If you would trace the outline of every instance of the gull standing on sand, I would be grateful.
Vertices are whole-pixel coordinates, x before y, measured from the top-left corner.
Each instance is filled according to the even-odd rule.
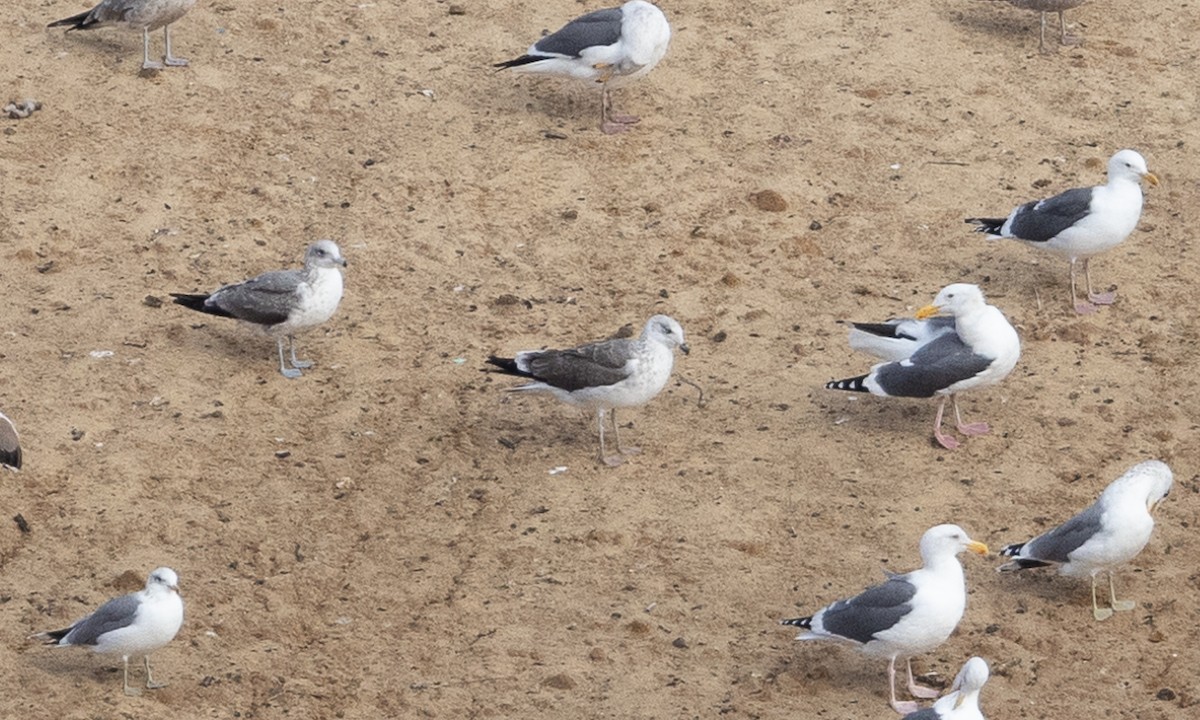
[[[796,640],[838,640],[853,644],[868,655],[889,658],[890,703],[900,713],[911,713],[918,709],[917,702],[897,701],[895,689],[896,657],[904,656],[907,660],[908,688],[914,698],[936,698],[937,691],[916,684],[912,676],[911,655],[930,651],[945,642],[956,628],[965,611],[966,595],[964,571],[956,556],[965,549],[985,556],[988,546],[970,539],[965,531],[957,525],[945,524],[928,529],[920,540],[921,568],[904,574],[888,574],[887,580],[849,599],[837,601],[808,617],[782,620],[780,624],[801,627],[807,631],[797,636]]]
[[[940,430],[947,396],[952,400],[958,430],[968,436],[987,433],[990,429],[986,422],[964,424],[957,404],[957,392],[994,385],[1009,375],[1020,356],[1020,342],[1015,330],[999,309],[987,304],[980,289],[975,285],[959,283],[942,288],[933,303],[918,310],[915,320],[896,320],[880,324],[852,323],[851,346],[889,361],[873,366],[868,374],[827,383],[825,388],[896,397],[941,397],[934,425],[934,438],[946,449],[955,449],[960,443]],[[953,318],[953,327],[948,326],[945,320],[934,316],[940,313],[949,313]]]
[[[348,265],[333,240],[323,239],[311,244],[307,250],[303,269],[267,272],[244,282],[224,286],[210,294],[189,294],[171,293],[175,303],[196,311],[223,317],[230,317],[257,326],[276,339],[281,373],[288,378],[301,377],[301,368],[311,367],[313,362],[296,359],[293,334],[318,326],[331,318],[338,306],[343,293],[343,279],[339,268]],[[290,368],[285,366],[283,347],[285,337],[290,350]]]
[[[150,653],[166,645],[175,637],[183,622],[183,602],[178,591],[178,576],[174,570],[162,566],[151,573],[143,590],[113,599],[100,606],[96,611],[64,629],[39,633],[32,637],[60,647],[76,646],[87,647],[100,654],[118,654],[122,656],[124,667],[124,690],[126,695],[135,695],[139,692],[128,684],[129,658],[144,658],[147,689],[158,689],[167,685],[153,681],[149,660]]]
[[[172,56],[170,25],[178,20],[194,6],[196,0],[104,0],[90,10],[50,23],[48,27],[69,26],[68,31],[78,29],[91,29],[112,26],[119,26],[142,32],[144,55],[142,69],[162,70],[166,66],[187,66],[189,61],[185,58]],[[160,28],[164,30],[165,53],[164,62],[151,61],[149,51],[150,42],[149,33]]]
[[[1114,302],[1115,292],[1094,293],[1090,276],[1090,258],[1123,242],[1137,226],[1143,206],[1142,179],[1152,186],[1158,186],[1158,178],[1148,170],[1144,157],[1133,150],[1125,149],[1114,154],[1108,162],[1108,182],[1101,186],[1071,189],[1047,199],[1028,202],[1014,209],[1007,218],[968,218],[965,222],[979,226],[974,231],[988,234],[989,238],[1013,238],[1067,257],[1070,262],[1071,299],[1077,314],[1088,314],[1097,310],[1096,305],[1108,305]],[[1082,261],[1088,295],[1086,301],[1078,301],[1076,289],[1076,261]]]
[[[659,8],[644,0],[632,0],[621,6],[594,11],[573,20],[561,29],[537,41],[520,57],[493,65],[498,68],[511,68],[518,72],[560,75],[599,84],[601,88],[601,130],[607,134],[622,133],[639,121],[639,117],[612,113],[609,90],[628,83],[649,73],[666,54],[671,35],[670,25]]]
[[[489,356],[487,362],[508,374],[535,381],[509,390],[515,392],[529,392],[550,394],[562,401],[597,413],[600,438],[600,461],[611,467],[622,462],[621,456],[610,456],[606,453],[604,419],[610,413],[618,451],[621,455],[639,452],[637,447],[622,448],[620,441],[615,408],[641,406],[653,399],[665,386],[672,373],[675,347],[679,347],[685,355],[689,353],[682,328],[677,321],[667,315],[655,315],[648,320],[639,338],[607,340],[563,350],[532,350],[519,352],[512,358]]]
[[[931,707],[906,715],[903,720],[985,720],[979,706],[979,693],[990,677],[990,670],[986,662],[981,657],[973,657],[963,665],[951,686],[951,692],[941,698]]]
[[[1014,559],[997,569],[1001,571],[1014,571],[1057,564],[1062,575],[1091,578],[1094,618],[1099,621],[1111,617],[1114,611],[1129,611],[1136,607],[1135,602],[1116,600],[1113,579],[1113,570],[1138,555],[1150,539],[1154,526],[1153,512],[1166,497],[1173,483],[1173,473],[1166,464],[1156,459],[1137,464],[1108,486],[1095,503],[1063,524],[1026,542],[1004,546],[1000,554]],[[1100,608],[1097,601],[1096,578],[1102,572],[1109,574],[1110,608]]]
[[[0,412],[0,467],[5,467],[15,471],[20,469],[22,464],[22,452],[18,434],[14,424],[4,413]]]

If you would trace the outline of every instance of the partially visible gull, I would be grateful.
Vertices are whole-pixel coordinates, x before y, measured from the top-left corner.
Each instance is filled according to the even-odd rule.
[[[1039,12],[1041,16],[1041,25],[1039,51],[1045,55],[1054,51],[1046,46],[1046,13],[1054,12],[1058,14],[1060,23],[1060,41],[1062,45],[1070,45],[1078,43],[1078,38],[1067,34],[1064,12],[1082,5],[1087,0],[1005,0],[1017,8]]]
[[[979,693],[990,677],[990,671],[986,661],[979,657],[972,657],[963,665],[951,686],[951,692],[939,699],[931,708],[923,709],[905,716],[904,720],[985,720],[979,706]]]
[[[1141,179],[1156,187],[1159,178],[1148,171],[1145,159],[1137,151],[1126,149],[1115,153],[1108,162],[1108,182],[1101,186],[1071,189],[1047,199],[1028,202],[1014,209],[1007,218],[968,218],[965,222],[977,225],[976,232],[987,233],[990,238],[1013,238],[1067,257],[1070,262],[1071,299],[1076,312],[1083,314],[1094,312],[1097,305],[1111,305],[1116,297],[1114,292],[1097,293],[1093,291],[1089,265],[1091,257],[1114,247],[1126,239],[1138,225],[1143,205]],[[1076,261],[1082,261],[1088,294],[1086,302],[1077,300],[1076,285]]]
[[[640,120],[637,116],[612,114],[609,89],[628,83],[649,73],[666,54],[672,31],[661,9],[644,0],[631,0],[620,7],[597,10],[574,19],[561,29],[537,41],[520,57],[494,65],[498,68],[511,68],[518,72],[543,73],[570,77],[601,85],[601,130],[607,134],[621,133]]]
[[[1014,559],[997,569],[1001,571],[1013,571],[1057,564],[1062,575],[1091,578],[1094,618],[1099,621],[1111,617],[1114,611],[1130,611],[1136,606],[1135,602],[1116,600],[1113,579],[1113,569],[1135,557],[1149,541],[1154,525],[1152,513],[1166,497],[1173,483],[1173,473],[1166,464],[1156,459],[1139,463],[1107,487],[1094,504],[1061,525],[1026,542],[1004,546],[1000,554]],[[1096,594],[1096,576],[1102,572],[1109,574],[1110,608],[1099,608]]]
[[[173,569],[161,567],[151,573],[143,590],[113,599],[100,606],[96,611],[64,629],[39,633],[33,637],[59,647],[76,646],[89,647],[94,653],[122,655],[124,667],[124,690],[127,695],[134,695],[139,692],[128,684],[128,664],[131,657],[144,659],[147,689],[158,689],[167,685],[153,681],[150,668],[149,654],[170,642],[180,629],[183,619],[183,603],[178,591],[178,577]]]
[[[20,469],[22,464],[22,452],[18,434],[14,424],[6,415],[0,412],[0,466],[8,468],[15,471]]]
[[[895,690],[895,663],[898,656],[908,657],[908,689],[915,698],[936,698],[937,692],[916,684],[912,676],[911,655],[931,651],[949,638],[963,616],[967,604],[963,569],[956,556],[965,550],[987,555],[988,549],[984,544],[971,540],[963,529],[956,525],[944,524],[926,530],[920,541],[922,568],[903,574],[888,574],[887,580],[847,600],[839,600],[808,617],[782,620],[781,624],[801,627],[807,631],[797,636],[796,640],[839,640],[854,644],[867,655],[889,657],[890,700],[893,708],[902,713],[909,713],[918,709],[917,702],[897,702]]]
[[[312,367],[313,362],[296,359],[293,334],[325,323],[336,311],[343,292],[343,278],[338,268],[347,264],[338,247],[332,240],[325,239],[313,243],[307,248],[303,270],[270,271],[243,282],[224,286],[210,294],[189,294],[171,293],[174,302],[190,309],[217,316],[234,318],[259,327],[277,341],[281,373],[288,378],[300,378],[302,368]],[[283,341],[286,337],[290,351],[290,369],[284,365]]]
[[[48,27],[69,26],[68,31],[78,29],[91,29],[112,26],[119,26],[142,31],[144,55],[142,69],[162,70],[165,66],[186,66],[189,61],[185,58],[172,56],[170,25],[178,20],[194,6],[196,0],[104,0],[90,10],[50,23]],[[149,52],[149,33],[160,28],[164,29],[165,52],[164,63],[151,60]]]
[[[631,454],[638,452],[637,447],[625,448],[621,446],[615,409],[641,406],[655,397],[665,386],[672,373],[675,347],[679,347],[686,355],[689,351],[681,324],[667,315],[655,315],[648,320],[639,338],[607,340],[563,350],[534,350],[518,352],[513,359],[489,355],[487,362],[505,373],[535,381],[509,390],[550,394],[562,401],[597,413],[600,438],[600,461],[612,467],[621,463],[621,456],[609,456],[606,452],[604,418],[611,412],[618,453]]]
[[[985,423],[964,424],[957,404],[957,392],[997,384],[1013,370],[1020,354],[1020,342],[1015,330],[999,309],[987,304],[980,289],[976,285],[958,283],[942,288],[932,304],[919,309],[914,320],[904,320],[876,325],[854,323],[851,335],[852,346],[888,360],[874,366],[866,375],[828,382],[826,388],[897,397],[942,397],[935,420],[934,438],[946,449],[955,449],[959,444],[956,439],[941,432],[942,420],[947,397],[953,400],[957,429],[967,436],[987,433],[990,427]],[[953,328],[948,328],[945,321],[932,316],[946,312],[953,316]]]

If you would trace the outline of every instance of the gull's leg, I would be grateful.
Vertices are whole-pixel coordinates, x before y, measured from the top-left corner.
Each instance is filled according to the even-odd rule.
[[[606,409],[601,408],[597,410],[598,423],[600,436],[600,454],[599,458],[601,463],[613,467],[619,465],[623,462],[623,458],[619,455],[609,456],[607,453],[604,438],[604,420],[607,413]]]
[[[907,661],[907,672],[908,690],[913,697],[927,699],[935,698],[939,695],[939,691],[935,689],[919,685],[915,681],[912,673],[911,662],[911,657]]]
[[[150,41],[148,29],[143,28],[143,61],[142,70],[160,70],[164,67],[160,62],[150,60],[149,49]]]
[[[610,90],[605,82],[602,86],[602,96],[601,131],[606,134],[618,134],[628,131],[631,125],[640,121],[639,117],[631,115],[617,114],[612,114]]]
[[[951,396],[955,414],[957,429],[965,435],[970,436],[980,435],[988,433],[991,429],[986,422],[982,422],[963,424],[956,396]]]
[[[1115,292],[1097,293],[1093,292],[1090,276],[1090,258],[1083,259],[1086,286],[1088,294],[1088,298],[1091,303],[1102,305],[1111,305],[1115,300]]]
[[[946,399],[944,395],[941,401],[935,418],[934,437],[941,446],[949,450],[955,450],[959,445],[957,440],[951,436],[945,435],[941,432],[942,421]]]
[[[634,455],[641,452],[641,447],[635,446],[623,447],[619,437],[619,427],[614,408],[609,412],[611,412],[614,435],[616,440],[618,452],[624,455]]]
[[[895,655],[889,660],[889,678],[890,704],[896,711],[902,715],[906,715],[920,709],[919,704],[913,701],[898,701],[895,692]]]
[[[128,696],[137,696],[141,694],[139,689],[130,687],[128,681],[128,656],[123,656],[124,670],[124,694]]]
[[[1130,611],[1136,608],[1136,604],[1134,601],[1126,600],[1117,600],[1115,594],[1115,589],[1113,579],[1113,573],[1109,570],[1108,575],[1110,591],[1110,604],[1113,611]]]
[[[1043,54],[1050,54],[1054,52],[1054,50],[1047,47],[1045,41],[1046,17],[1046,12],[1041,12],[1041,23],[1040,36],[1039,51]]]
[[[148,655],[144,657],[144,663],[146,674],[146,687],[149,689],[158,689],[167,687],[167,683],[158,683],[153,680]]]
[[[1058,12],[1060,23],[1060,41],[1062,45],[1073,45],[1079,43],[1079,38],[1068,34],[1066,28],[1064,12],[1060,11]]]
[[[283,347],[283,338],[277,338],[277,347],[279,356],[280,370],[281,374],[290,379],[300,378],[302,374],[299,369],[285,367]]]
[[[1092,594],[1094,618],[1098,621],[1102,621],[1107,619],[1112,616],[1113,610],[1109,608],[1099,608],[1098,606],[1096,592],[1096,579],[1095,575],[1092,575]]]
[[[164,26],[165,50],[165,54],[164,61],[167,66],[172,66],[176,67],[183,66],[187,66],[190,62],[185,58],[173,56],[171,50],[171,44],[170,25]]]
[[[289,335],[288,340],[290,352],[290,361],[292,366],[296,368],[308,368],[312,367],[314,363],[311,361],[297,359],[294,348],[294,340],[293,336]]]
[[[1076,286],[1076,261],[1073,257],[1070,262],[1070,281],[1072,302],[1075,310],[1078,314],[1084,315],[1093,313],[1098,309],[1091,302],[1078,300]]]

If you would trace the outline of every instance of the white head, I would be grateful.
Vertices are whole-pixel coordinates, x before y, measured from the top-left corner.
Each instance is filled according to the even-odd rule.
[[[1127,496],[1144,502],[1148,512],[1153,512],[1169,493],[1173,483],[1173,473],[1165,463],[1157,460],[1148,460],[1136,464],[1106,488],[1102,496],[1111,498]]]
[[[311,244],[308,248],[305,255],[305,268],[332,268],[336,266],[346,267],[347,263],[341,254],[340,250],[334,241],[327,239],[322,239]]]
[[[957,708],[968,702],[977,703],[977,696],[980,690],[986,683],[991,675],[987,662],[977,656],[968,660],[960,670],[951,687],[955,691],[959,691],[953,707]]]
[[[146,587],[146,591],[162,591],[166,590],[178,592],[178,585],[179,581],[176,572],[170,568],[165,567],[161,567],[154,570],[149,576],[147,580]]]
[[[1125,149],[1119,151],[1111,157],[1108,163],[1108,175],[1110,180],[1116,178],[1127,179],[1136,183],[1144,178],[1151,186],[1157,186],[1159,181],[1155,175],[1149,172],[1147,164],[1143,156],[1135,150]]]
[[[988,554],[989,550],[985,544],[971,540],[965,531],[961,527],[951,524],[943,524],[931,528],[925,532],[920,541],[920,554],[925,564],[929,565],[938,560],[953,557],[966,550],[983,555]]]
[[[685,341],[684,332],[680,324],[674,319],[665,315],[654,315],[647,322],[641,335],[641,339],[654,341],[671,348],[678,346],[684,354],[688,354],[691,350]]]
[[[932,303],[918,310],[915,316],[919,319],[924,319],[940,314],[949,314],[957,317],[986,306],[986,301],[982,292],[977,285],[962,283],[956,283],[945,287],[938,294]]]

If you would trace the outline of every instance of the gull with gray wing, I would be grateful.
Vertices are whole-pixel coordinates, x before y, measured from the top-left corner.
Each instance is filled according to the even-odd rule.
[[[142,31],[144,53],[142,69],[159,70],[167,66],[188,66],[188,59],[172,56],[170,25],[178,20],[194,6],[196,0],[104,0],[90,10],[50,23],[48,27],[68,26],[68,31],[79,29],[85,30],[113,26]],[[160,28],[164,29],[165,54],[164,63],[150,60],[150,40],[149,33]]]
[[[610,413],[618,451],[622,454],[637,453],[638,448],[621,446],[616,416],[616,408],[641,406],[653,399],[665,386],[672,373],[675,347],[679,347],[686,355],[689,351],[681,325],[668,315],[655,315],[648,320],[637,339],[612,339],[563,350],[532,350],[519,352],[512,358],[489,356],[486,361],[506,373],[534,381],[509,390],[516,392],[529,392],[549,394],[568,404],[597,412],[600,438],[600,461],[611,466],[620,464],[621,456],[608,456],[605,444],[605,416]]]
[[[312,243],[307,250],[303,269],[267,272],[244,282],[224,286],[210,294],[193,294],[171,293],[175,303],[196,311],[216,316],[233,318],[258,327],[276,339],[281,373],[288,378],[301,377],[301,369],[313,366],[311,361],[297,359],[294,347],[294,334],[318,326],[330,319],[339,305],[343,292],[343,278],[339,269],[347,264],[338,247],[332,240],[325,239]],[[283,346],[285,338],[289,346],[291,368],[285,365]]]
[[[124,667],[124,690],[127,695],[134,695],[139,692],[128,684],[129,658],[143,657],[147,689],[166,687],[165,683],[155,682],[150,671],[149,654],[171,642],[181,627],[183,620],[183,602],[178,591],[178,576],[174,570],[162,566],[151,573],[143,590],[113,599],[100,606],[96,611],[63,629],[39,633],[33,636],[49,645],[64,647],[76,646],[90,648],[94,653],[121,655]]]
[[[990,670],[986,661],[979,657],[972,657],[963,665],[952,684],[949,693],[938,699],[932,707],[905,715],[904,720],[985,720],[979,705],[979,693],[990,677]]]
[[[1135,602],[1116,599],[1113,575],[1115,568],[1133,559],[1148,543],[1154,527],[1153,511],[1165,500],[1173,483],[1173,473],[1164,462],[1149,460],[1137,464],[1108,486],[1095,503],[1064,523],[1026,542],[1006,545],[999,554],[1011,558],[999,571],[1012,571],[1056,565],[1062,575],[1091,578],[1094,617],[1099,621],[1111,617],[1114,611],[1134,610]],[[1102,572],[1109,574],[1110,608],[1100,608],[1097,601],[1096,578]]]
[[[22,451],[19,436],[14,424],[4,413],[0,412],[0,466],[16,471],[22,467]]]

